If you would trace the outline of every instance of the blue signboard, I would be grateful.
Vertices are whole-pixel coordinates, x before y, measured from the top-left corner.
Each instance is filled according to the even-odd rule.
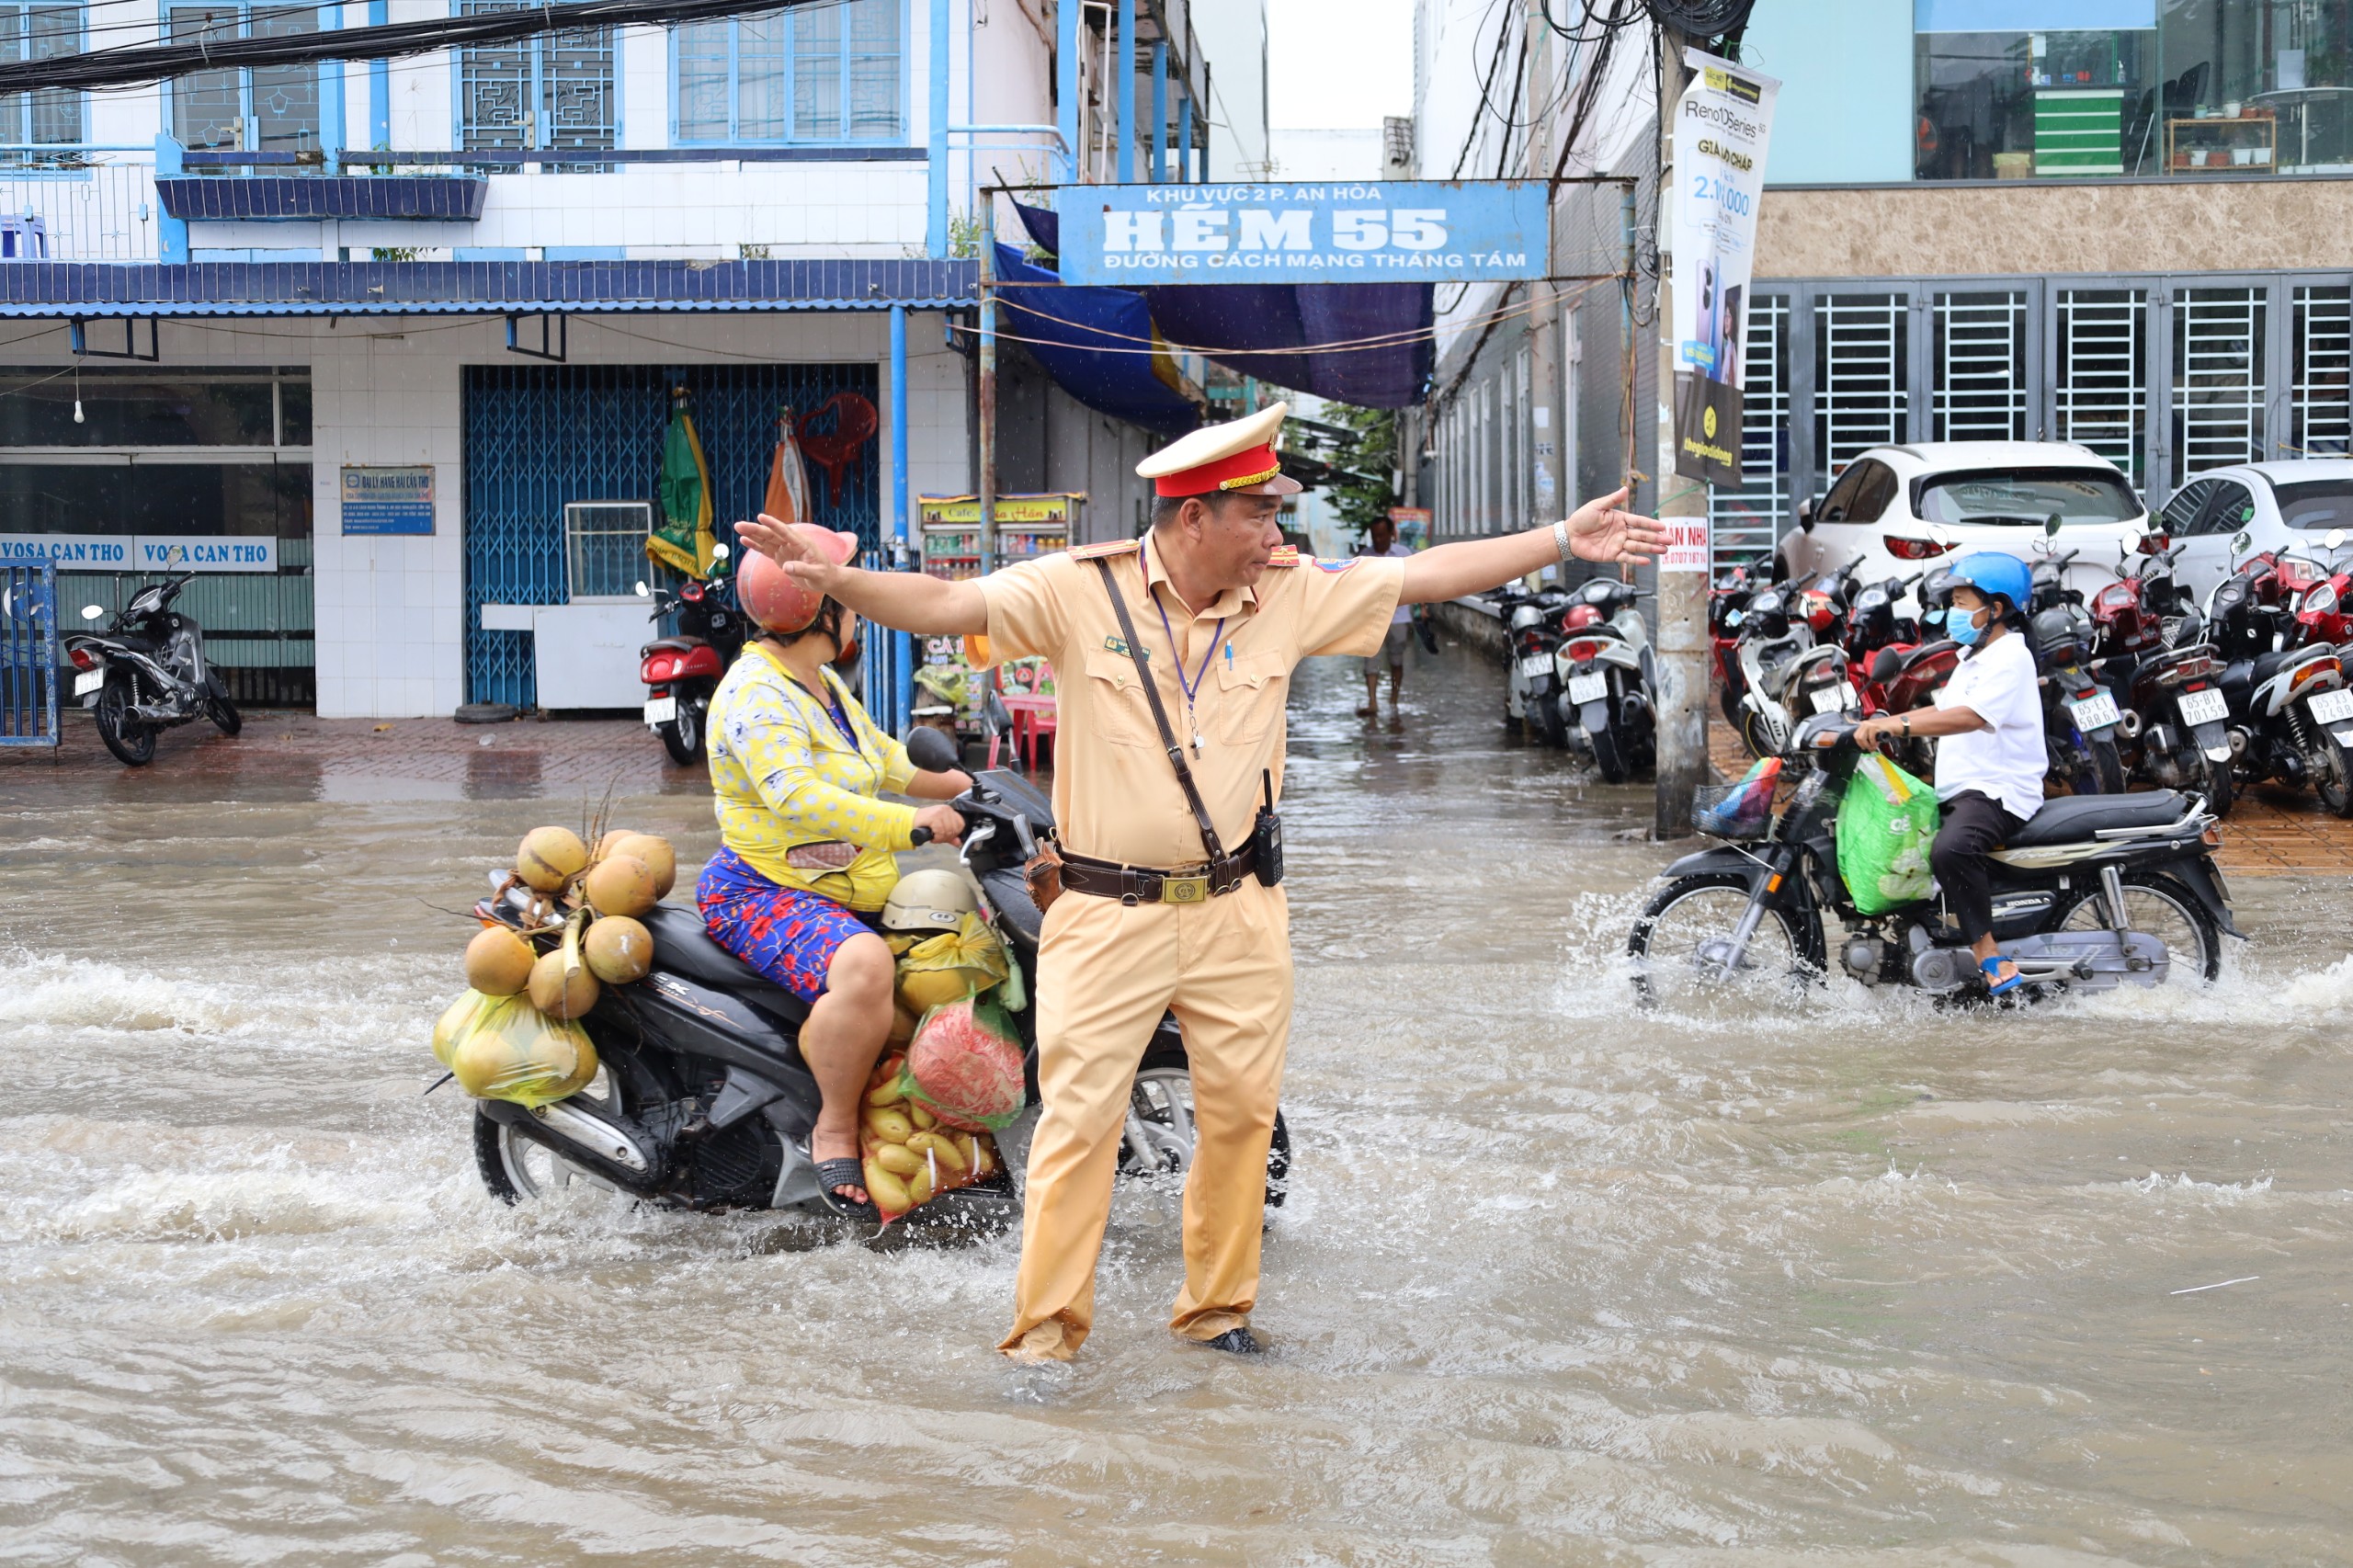
[[[435,532],[433,467],[426,465],[404,467],[344,467],[341,471],[340,502],[341,531],[346,536],[389,535],[429,536]]]
[[[1063,280],[1076,285],[1461,281],[1529,279],[1548,274],[1548,182],[1531,181],[1269,182],[1259,184],[1062,187],[1057,191]]]

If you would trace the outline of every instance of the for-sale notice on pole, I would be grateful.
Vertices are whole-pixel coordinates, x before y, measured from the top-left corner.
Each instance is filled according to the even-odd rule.
[[[1693,75],[1677,108],[1674,128],[1673,322],[1675,339],[1675,470],[1684,477],[1728,486],[1741,483],[1743,359],[1757,222],[1768,136],[1779,82],[1697,50],[1688,50],[1685,57]]]

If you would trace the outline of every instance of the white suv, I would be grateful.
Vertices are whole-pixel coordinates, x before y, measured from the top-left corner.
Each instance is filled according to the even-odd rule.
[[[1869,449],[1851,460],[1819,501],[1799,507],[1799,528],[1782,540],[1779,551],[1790,575],[1836,572],[1859,554],[1867,582],[1931,571],[1945,559],[1978,550],[2006,553],[2029,562],[2072,550],[2079,552],[2066,574],[2088,597],[2109,582],[2148,528],[2148,513],[2128,480],[2112,462],[2073,443],[1986,442],[1904,443]]]
[[[2209,472],[2187,482],[2164,508],[2157,526],[2183,547],[2177,564],[2180,579],[2201,601],[2238,562],[2256,552],[2285,550],[2309,551],[2335,529],[2353,530],[2353,459],[2305,459],[2233,466]]]

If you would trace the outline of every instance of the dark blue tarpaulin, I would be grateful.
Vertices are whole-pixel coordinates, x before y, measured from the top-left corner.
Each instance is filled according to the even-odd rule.
[[[1057,273],[1025,262],[1017,249],[1001,244],[996,247],[997,278],[1012,286],[997,290],[1000,329],[1021,344],[1073,397],[1088,406],[1146,429],[1172,436],[1190,431],[1199,424],[1199,410],[1172,385],[1173,364],[1153,352],[1153,323],[1141,295],[1119,289],[1060,287]]]
[[[1153,319],[1171,344],[1195,349],[1238,373],[1341,403],[1378,408],[1411,407],[1422,399],[1434,367],[1432,285],[1425,283],[1156,286],[1143,291]],[[1365,347],[1305,349],[1312,346],[1357,344],[1370,340]]]
[[[1237,373],[1339,402],[1371,407],[1405,408],[1421,401],[1434,368],[1432,286],[1426,283],[1156,285],[1143,291],[1153,319],[1170,344],[1200,352]],[[1058,213],[1016,201],[1017,211],[1039,246],[1051,254],[1059,251]],[[1302,352],[1312,345],[1359,344]]]

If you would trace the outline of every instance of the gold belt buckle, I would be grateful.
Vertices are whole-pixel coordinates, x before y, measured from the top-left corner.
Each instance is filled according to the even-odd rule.
[[[1199,903],[1208,902],[1211,878],[1205,874],[1184,876],[1166,876],[1162,879],[1162,902],[1168,903]]]

